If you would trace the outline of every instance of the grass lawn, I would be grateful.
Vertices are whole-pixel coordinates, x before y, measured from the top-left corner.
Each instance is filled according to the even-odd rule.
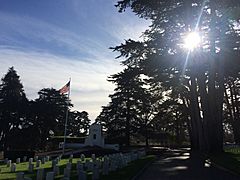
[[[119,179],[124,180],[131,179],[134,175],[138,173],[138,171],[142,169],[145,165],[146,164],[154,160],[156,156],[152,156],[150,155],[130,163],[127,167],[124,168],[114,172],[112,172],[107,176],[101,176],[100,180],[101,179],[106,180],[117,180]],[[16,173],[12,173],[10,172],[10,168],[5,165],[0,165],[1,171],[0,175],[0,179],[16,179]],[[28,173],[27,170],[28,166],[28,162],[23,163],[17,164],[16,172],[23,172],[25,173],[25,177],[31,177],[32,179],[36,179],[36,170],[32,173]],[[59,162],[60,171],[60,175],[54,178],[60,180],[63,176],[63,170],[66,166],[66,164],[68,161],[68,159],[64,159]],[[77,179],[77,172],[73,170],[76,169],[76,164],[79,159],[80,158],[74,158],[73,161],[73,165],[71,175],[71,179]],[[51,171],[51,161],[48,161],[50,162],[47,162],[43,165],[40,166],[45,169],[45,172]],[[88,172],[88,179],[91,179],[92,172]]]
[[[32,179],[36,179],[36,175],[37,171],[36,168],[34,168],[34,173],[28,173],[27,168],[28,170],[28,162],[24,162],[24,163],[17,164],[16,171],[17,172],[24,172],[26,178],[27,177],[31,177]],[[0,165],[1,172],[0,175],[0,179],[16,179],[16,173],[11,173],[10,171],[10,167],[8,167],[5,165]],[[60,170],[60,174],[63,174],[63,169],[65,168],[68,161],[68,159],[63,159],[58,163]],[[52,162],[50,161],[44,164],[40,165],[42,166],[40,167],[45,169],[45,173],[52,170],[51,165],[52,167]],[[73,165],[72,169],[76,169],[76,164],[79,159],[75,158],[73,160]],[[62,175],[58,175],[60,176],[56,176],[56,179],[60,179],[64,176]],[[76,171],[72,171],[73,175],[77,172]],[[34,167],[36,166],[36,162],[33,162],[34,166]],[[85,161],[87,159],[86,157]]]
[[[142,158],[132,162],[126,167],[114,172],[111,172],[109,175],[105,176],[101,176],[100,180],[129,180],[133,178],[145,165],[154,161],[156,157],[157,156],[151,155],[149,155]]]
[[[211,156],[210,159],[217,164],[238,174],[240,174],[240,148],[227,148],[226,147],[225,152],[214,155]]]

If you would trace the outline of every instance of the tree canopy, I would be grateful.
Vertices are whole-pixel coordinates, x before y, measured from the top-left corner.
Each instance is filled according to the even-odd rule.
[[[183,124],[188,130],[191,143],[192,149],[210,152],[215,152],[222,151],[223,145],[223,126],[224,118],[223,113],[224,105],[224,92],[227,87],[226,81],[229,77],[238,78],[240,69],[239,56],[240,49],[239,45],[240,41],[239,14],[240,2],[236,0],[229,1],[225,0],[220,1],[214,0],[208,0],[204,1],[196,0],[182,0],[178,1],[172,0],[167,1],[163,0],[123,0],[117,2],[116,6],[120,12],[124,12],[128,7],[139,17],[151,21],[151,25],[143,34],[143,40],[135,41],[130,39],[112,49],[120,53],[119,57],[126,58],[121,63],[127,67],[138,68],[139,75],[143,74],[149,78],[151,88],[161,86],[165,98],[159,98],[158,103],[160,108],[155,108],[155,114],[162,114],[162,116],[169,116],[167,125],[171,126],[170,117],[182,114],[185,124]],[[193,50],[184,48],[184,41],[190,32],[197,32],[201,39],[200,44]],[[168,114],[161,107],[166,107],[168,103],[170,109],[177,108],[181,112]],[[174,124],[179,123],[181,118],[178,117]],[[151,104],[151,107],[155,107],[156,102]],[[239,100],[238,94],[234,99]],[[225,93],[229,96],[229,90]],[[161,124],[160,120],[156,121]],[[216,130],[212,131],[213,127]]]

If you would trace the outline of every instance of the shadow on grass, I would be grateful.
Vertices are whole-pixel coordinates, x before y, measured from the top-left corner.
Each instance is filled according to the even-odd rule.
[[[238,174],[240,175],[240,154],[229,152],[222,152],[224,153],[220,153],[213,155],[210,156],[211,160],[218,165],[219,165]]]

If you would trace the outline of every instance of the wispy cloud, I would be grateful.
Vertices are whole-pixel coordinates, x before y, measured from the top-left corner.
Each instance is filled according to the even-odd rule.
[[[63,57],[51,55],[51,54],[35,52],[25,52],[11,49],[0,49],[0,62],[5,66],[0,66],[0,72],[1,78],[7,71],[8,67],[14,66],[20,76],[27,95],[31,99],[37,98],[37,92],[41,89],[47,87],[52,87],[58,89],[62,87],[68,80],[68,76],[72,78],[72,85],[71,98],[75,109],[89,111],[90,116],[93,120],[98,115],[101,109],[101,106],[105,105],[109,102],[108,95],[113,92],[114,85],[106,81],[106,77],[116,72],[120,71],[121,68],[117,62],[111,61],[113,63],[95,63],[83,61],[80,59],[71,59]]]
[[[102,29],[108,32],[115,40],[116,38],[118,42],[123,42],[124,39],[128,39],[130,38],[136,40],[142,39],[142,33],[146,30],[150,23],[151,22],[141,19],[140,19],[137,17],[132,18],[128,18],[129,14],[125,15],[123,14],[125,13],[118,14],[120,15],[118,17],[114,16],[112,17],[108,20],[114,22],[114,24],[108,24],[110,25]]]
[[[124,39],[128,39],[131,38],[136,40],[141,39],[142,31],[143,33],[150,24],[150,21],[144,20],[146,19],[141,19],[138,17],[132,12],[128,10],[127,11],[123,13],[119,13],[117,8],[115,7],[116,1],[112,0],[108,1],[104,0],[88,0],[89,6],[84,6],[84,1],[74,0],[72,0],[72,8],[77,16],[83,18],[83,19],[91,21],[93,17],[97,18],[97,21],[101,21],[94,24],[98,29],[98,30],[106,33],[110,38],[114,40],[115,43],[119,43],[123,42]],[[100,16],[89,16],[89,12],[92,14],[96,13]],[[96,3],[102,4],[101,8],[95,6]],[[117,45],[119,44],[111,44],[111,46]]]
[[[110,52],[105,51],[106,45],[102,42],[98,40],[78,34],[72,31],[64,29],[60,27],[46,22],[38,19],[27,16],[19,16],[3,12],[0,12],[0,27],[1,25],[0,34],[0,44],[9,44],[14,45],[17,47],[25,47],[29,49],[41,49],[50,53],[60,54],[70,56],[80,56],[88,57],[92,59],[102,59],[100,58]],[[98,52],[102,52],[101,54]]]
[[[55,24],[36,17],[26,13],[26,15],[0,11],[0,76],[2,77],[7,71],[10,66],[14,66],[21,78],[28,98],[33,99],[37,97],[37,92],[41,89],[46,87],[61,88],[67,81],[70,76],[72,79],[72,90],[71,98],[76,110],[85,110],[89,113],[92,120],[98,115],[101,110],[101,106],[106,105],[109,101],[108,95],[113,92],[114,85],[106,81],[107,77],[112,74],[119,72],[122,68],[114,58],[116,55],[109,50],[108,47],[117,45],[125,39],[131,38],[138,39],[149,23],[145,21],[139,21],[137,17],[129,18],[129,14],[120,14],[119,17],[117,11],[113,6],[113,1],[109,3],[104,0],[98,0],[99,4],[104,4],[103,8],[99,8],[95,0],[84,1],[72,0],[67,3],[73,2],[71,9],[75,8],[75,15],[72,20],[74,25],[75,17],[80,23],[83,19],[82,25],[77,25],[73,27],[69,27],[59,24]],[[89,6],[94,3],[96,6]],[[86,7],[86,2],[89,3]],[[94,16],[89,17],[90,14]]]

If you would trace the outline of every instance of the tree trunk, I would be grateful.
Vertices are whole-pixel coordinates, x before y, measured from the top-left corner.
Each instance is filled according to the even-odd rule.
[[[198,80],[200,96],[201,108],[202,108],[203,124],[203,132],[204,144],[203,151],[205,152],[209,150],[208,133],[208,123],[207,123],[209,120],[209,98],[207,92],[206,82],[206,78],[204,69],[200,69],[199,73],[198,74]]]
[[[191,123],[193,130],[192,128],[193,135],[194,149],[197,150],[203,150],[203,145],[204,147],[203,140],[203,134],[202,123],[200,117],[200,112],[198,98],[197,91],[196,76],[194,72],[194,70],[192,67],[192,71],[190,77],[191,82],[190,89],[191,107]]]
[[[149,140],[148,127],[148,118],[146,115],[145,122],[145,146],[148,147],[149,145]]]
[[[128,101],[126,104],[127,108],[126,106],[127,110],[126,108],[126,133],[125,131],[126,137],[126,145],[129,146],[130,144],[130,106]]]
[[[208,126],[207,124],[208,130],[209,154],[210,153],[214,153],[219,152],[223,150],[222,129],[222,112],[221,105],[222,107],[221,99],[223,92],[222,94],[222,75],[218,74],[221,76],[219,79],[219,88],[217,91],[216,86],[217,72],[220,73],[220,69],[218,72],[217,69],[217,65],[216,60],[220,61],[222,59],[216,59],[216,40],[215,36],[216,30],[215,31],[216,25],[216,17],[217,19],[216,12],[215,1],[211,0],[210,2],[211,14],[212,20],[211,18],[210,27],[210,42],[211,58],[209,58],[210,63],[209,72],[208,94],[209,96],[209,109]]]
[[[228,84],[229,86],[230,94],[231,106],[229,102],[227,103],[230,115],[230,116],[232,119],[232,126],[233,130],[234,138],[236,144],[240,144],[240,131],[239,133],[240,126],[239,109],[237,104],[238,100],[236,93],[237,93],[234,86],[234,82],[233,80],[229,80]],[[226,95],[226,92],[225,93]]]

